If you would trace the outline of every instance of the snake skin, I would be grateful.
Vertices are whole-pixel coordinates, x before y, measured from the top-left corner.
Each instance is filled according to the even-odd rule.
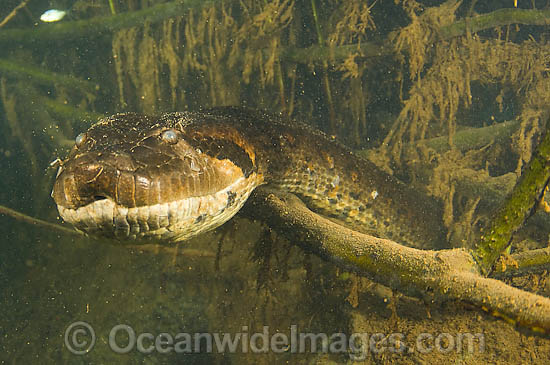
[[[120,240],[149,241],[181,241],[219,226],[236,214],[256,187],[265,184],[297,194],[314,210],[347,222],[368,233],[418,247],[438,247],[444,243],[446,234],[442,220],[442,209],[439,204],[384,172],[368,161],[358,157],[343,145],[306,125],[250,110],[238,108],[217,108],[200,112],[167,113],[155,118],[134,113],[118,114],[101,120],[78,138],[67,159],[61,162],[52,193],[62,218],[88,234]]]

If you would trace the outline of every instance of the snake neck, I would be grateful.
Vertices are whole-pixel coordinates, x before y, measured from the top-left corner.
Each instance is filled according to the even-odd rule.
[[[391,239],[410,246],[425,248],[442,248],[446,240],[446,232],[442,221],[443,213],[441,204],[422,192],[415,190],[383,171],[372,163],[354,154],[350,149],[321,132],[303,124],[253,111],[236,108],[221,108],[206,112],[211,116],[186,127],[198,147],[211,154],[229,158],[242,168],[245,175],[255,173],[258,177],[257,184],[268,184],[272,187],[294,193],[303,199],[315,211],[342,221],[356,229],[380,237]]]

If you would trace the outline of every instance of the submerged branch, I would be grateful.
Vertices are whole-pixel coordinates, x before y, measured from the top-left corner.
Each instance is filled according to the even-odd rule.
[[[0,205],[0,215],[5,215],[13,218],[19,221],[33,225],[41,227],[55,230],[66,234],[82,236],[82,233],[73,229],[67,228],[60,225],[41,220],[24,214],[7,207]]]
[[[449,300],[459,300],[471,303],[493,314],[535,330],[550,332],[550,299],[511,287],[500,281],[481,276],[471,255],[465,249],[455,249],[436,251],[410,248],[386,239],[381,239],[354,231],[313,213],[294,195],[260,188],[254,193],[244,211],[249,216],[270,222],[271,226],[296,244],[325,258],[346,269],[357,272],[391,288],[412,296],[436,301]],[[82,235],[77,231],[27,216],[6,207],[0,206],[0,214],[8,215],[18,220],[73,235]],[[183,250],[184,255],[203,257],[211,257],[212,253],[206,253]],[[547,249],[543,257],[549,258],[550,254]],[[134,248],[142,251],[141,245]],[[158,252],[159,248],[154,247],[153,251]]]
[[[493,124],[489,126],[481,127],[466,128],[455,132],[453,136],[453,146],[450,145],[448,136],[442,136],[423,139],[410,143],[406,143],[403,148],[404,160],[411,160],[417,158],[417,148],[420,146],[429,148],[440,154],[450,150],[452,148],[459,151],[464,152],[482,148],[493,143],[503,143],[511,138],[516,131],[520,128],[521,122],[517,120],[513,120]],[[369,159],[369,156],[374,156],[381,153],[379,149],[363,149],[355,152],[361,157]]]
[[[18,11],[26,6],[30,0],[24,0],[12,10],[0,23],[0,28],[4,26],[16,15]]]
[[[498,143],[511,138],[514,132],[520,128],[521,123],[517,120],[513,120],[494,124],[489,126],[477,128],[468,128],[455,132],[453,136],[453,148],[460,151],[467,151],[481,148],[491,143]],[[451,149],[448,136],[442,136],[418,141],[417,144],[423,144],[439,153],[445,152]]]
[[[546,271],[550,271],[550,247],[545,247],[547,248],[536,249],[513,254],[501,260],[495,265],[495,269],[491,276],[499,279],[520,276],[528,274],[540,274]]]
[[[546,298],[511,287],[502,282],[481,276],[473,259],[466,250],[458,249],[435,251],[425,251],[403,246],[390,240],[377,238],[351,230],[330,221],[310,211],[298,198],[290,194],[274,193],[261,189],[252,197],[253,216],[268,222],[274,228],[293,242],[334,262],[340,266],[369,277],[378,282],[409,295],[436,300],[459,300],[469,302],[493,314],[513,321],[529,328],[550,331],[550,299]]]
[[[466,32],[470,32],[474,33],[479,31],[496,27],[514,24],[535,25],[541,26],[550,24],[550,10],[515,9],[509,8],[497,10],[493,12],[457,21],[451,25],[440,28],[438,36],[442,39],[448,39],[465,34]]]
[[[534,25],[546,25],[550,24],[550,10],[501,9],[493,12],[472,17],[460,20],[450,25],[442,27],[437,31],[437,36],[439,40],[445,40],[464,35],[468,32],[473,33],[500,26],[515,24]],[[387,56],[395,54],[395,49],[389,40],[395,38],[396,32],[391,32],[386,40],[377,42],[364,42],[360,44],[335,47],[321,46],[316,45],[306,48],[287,48],[283,53],[281,58],[292,62],[309,64],[325,62],[328,60],[335,62],[343,61],[353,53],[359,53],[362,58]]]
[[[513,190],[500,208],[495,212],[491,221],[491,226],[484,230],[472,253],[483,273],[488,274],[499,257],[509,245],[513,235],[533,213],[542,198],[550,177],[550,122],[547,121],[546,131],[543,139],[534,152],[530,161],[524,170]]]
[[[142,25],[146,22],[153,23],[157,22],[180,15],[184,15],[191,8],[198,8],[214,4],[217,1],[189,0],[164,3],[137,11],[121,13],[112,16],[98,17],[83,20],[71,21],[49,24],[41,24],[38,28],[22,29],[11,29],[0,32],[0,44],[4,47],[20,46],[23,44],[28,44],[36,47],[42,42],[65,42],[72,40],[80,39],[84,42],[89,42],[91,37],[96,38],[102,35],[110,34],[118,30]]]
[[[157,245],[153,244],[131,245],[129,244],[125,246],[139,252],[151,252],[156,254],[161,253],[168,253],[177,256],[181,255],[183,256],[197,258],[216,258],[216,253],[208,251],[188,248],[181,248],[177,245],[171,246]],[[0,215],[5,215],[13,218],[19,221],[40,227],[60,232],[69,235],[82,237],[85,235],[79,231],[32,217],[14,210],[10,208],[0,205]]]
[[[27,64],[22,64],[19,60],[12,62],[8,60],[0,58],[0,74],[7,77],[34,83],[39,85],[53,88],[57,85],[61,85],[76,91],[83,91],[92,94],[98,91],[99,85],[68,75],[56,73]]]
[[[49,112],[59,118],[64,120],[85,121],[92,121],[94,122],[104,117],[103,114],[91,111],[80,109],[69,104],[64,104],[50,98],[42,97],[37,100],[38,102],[43,104]],[[72,146],[74,144],[74,140],[70,140],[68,145]],[[64,141],[63,145],[67,144]]]
[[[10,29],[0,32],[0,42],[3,48],[18,46],[26,44],[36,47],[41,44],[45,46],[50,42],[63,42],[80,39],[88,43],[91,37],[98,38],[98,36],[111,34],[117,30],[142,25],[146,22],[153,23],[160,22],[173,17],[186,14],[189,9],[211,6],[219,2],[215,0],[206,1],[196,0],[176,1],[157,5],[137,11],[121,13],[112,16],[98,17],[83,20],[63,22],[52,24],[42,24],[39,28],[21,29]],[[493,12],[461,20],[447,26],[441,27],[438,32],[438,39],[448,39],[466,34],[468,32],[475,32],[500,26],[513,24],[542,25],[550,24],[550,10],[501,9]],[[377,57],[395,54],[395,50],[391,42],[395,33],[391,33],[386,40],[333,47],[317,45],[306,48],[300,48],[288,47],[282,50],[280,57],[282,60],[307,64],[343,61],[352,53],[358,52],[363,57]]]

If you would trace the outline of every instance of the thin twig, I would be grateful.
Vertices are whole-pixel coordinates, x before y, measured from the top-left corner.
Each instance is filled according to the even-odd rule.
[[[2,27],[14,17],[21,8],[25,7],[30,0],[23,0],[20,4],[13,9],[0,23],[0,28]]]
[[[24,214],[7,207],[0,205],[0,214],[3,215],[9,216],[19,221],[42,227],[56,230],[67,234],[83,236],[81,235],[83,234],[78,231],[64,227],[60,225],[41,220]]]
[[[134,245],[125,245],[125,247],[135,250],[141,253],[146,253],[159,254],[159,253],[175,255],[176,256],[183,256],[197,258],[216,258],[217,254],[211,251],[188,248],[181,249],[177,244],[171,246],[156,244],[138,244]]]
[[[151,252],[156,254],[161,253],[168,253],[173,254],[176,250],[178,255],[181,255],[186,257],[201,258],[215,258],[219,255],[211,251],[194,249],[191,248],[181,249],[176,245],[170,246],[154,244],[139,244],[133,245],[128,243],[125,247],[136,250],[142,253],[147,252]],[[0,215],[4,215],[9,216],[19,221],[41,227],[56,230],[65,234],[76,235],[81,237],[85,235],[79,231],[78,231],[64,227],[60,225],[41,220],[27,215],[7,207],[0,205]]]

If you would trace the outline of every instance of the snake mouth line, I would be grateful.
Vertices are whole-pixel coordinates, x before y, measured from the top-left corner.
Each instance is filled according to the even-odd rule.
[[[210,195],[189,197],[175,201],[151,205],[130,208],[117,204],[110,198],[98,195],[93,202],[75,209],[58,206],[59,213],[65,221],[72,224],[78,230],[90,235],[120,240],[145,241],[167,241],[172,242],[186,239],[199,233],[215,228],[232,217],[242,206],[252,191],[258,184],[257,175],[253,174],[247,178],[243,176],[227,187]]]

